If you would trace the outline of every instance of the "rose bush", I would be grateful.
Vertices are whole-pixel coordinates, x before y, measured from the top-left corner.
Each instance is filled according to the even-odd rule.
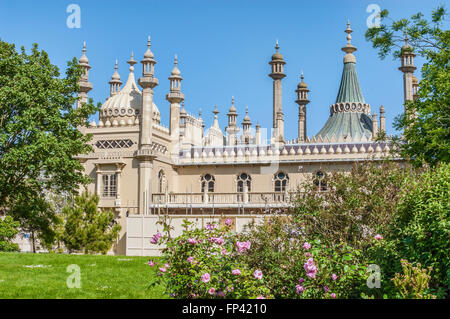
[[[151,259],[148,264],[158,273],[160,280],[152,284],[156,284],[162,281],[166,284],[168,294],[173,297],[179,298],[271,298],[272,296],[265,282],[265,275],[260,269],[248,267],[241,259],[250,249],[252,244],[248,241],[242,242],[238,240],[238,236],[231,232],[230,223],[225,223],[225,227],[220,227],[215,223],[209,223],[203,228],[195,228],[192,222],[185,220],[183,225],[184,229],[182,236],[171,238],[167,235],[156,234],[152,237],[151,242],[165,245],[159,264]]]

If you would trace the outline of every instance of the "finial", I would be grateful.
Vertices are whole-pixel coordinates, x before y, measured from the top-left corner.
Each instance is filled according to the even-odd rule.
[[[213,114],[215,114],[215,118],[219,112],[217,105],[215,105],[215,107],[213,111]]]
[[[248,115],[248,106],[246,106],[246,115]]]
[[[280,47],[279,46],[279,44],[278,39],[276,39],[276,46],[275,47],[277,53]]]
[[[203,117],[202,116],[202,110],[203,109],[199,108],[199,118]]]
[[[234,104],[234,96],[232,96],[232,101],[231,102],[233,106]]]
[[[347,32],[347,37],[346,37],[348,45],[349,44],[351,44],[351,38],[352,40],[351,34],[353,31],[350,26],[350,20],[348,20],[347,23],[347,27],[345,31],[346,34]]]
[[[82,49],[84,55],[86,52],[86,41],[84,41],[83,44],[83,51]]]
[[[151,40],[150,35],[148,35],[148,38],[147,45],[149,49],[151,45]]]
[[[303,70],[301,72],[301,77],[300,75],[301,81],[302,83],[304,79]]]
[[[118,69],[118,61],[116,58],[115,65],[115,71],[119,70]]]
[[[174,63],[176,66],[178,63],[177,54],[175,54]]]
[[[134,60],[134,54],[132,50],[131,55],[131,57],[129,61],[126,62],[130,65],[130,71],[134,71],[134,67],[133,66],[138,63]]]

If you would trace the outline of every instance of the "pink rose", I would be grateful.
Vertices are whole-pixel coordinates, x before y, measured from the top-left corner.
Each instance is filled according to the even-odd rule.
[[[155,235],[154,234],[150,240],[150,243],[153,244],[157,244],[159,240],[162,236],[163,235],[159,232],[158,231]]]
[[[304,279],[302,278],[299,279],[299,284],[302,284],[304,281]]]
[[[226,249],[222,249],[221,254],[223,255],[227,255],[227,250]]]
[[[191,244],[195,244],[193,245],[197,244],[197,241],[196,240],[192,238],[188,238],[188,243]]]
[[[149,260],[148,263],[148,265],[152,267],[156,265],[156,264],[153,260]]]
[[[259,295],[256,299],[266,299],[263,295]]]
[[[317,272],[317,267],[315,266],[313,258],[309,258],[307,262],[304,264],[304,268],[307,274],[307,276],[311,278],[312,279],[314,279]]]
[[[215,289],[214,288],[210,288],[208,291],[210,295],[213,295],[215,293]]]
[[[210,274],[208,273],[206,273],[202,275],[201,278],[202,282],[206,283],[210,281]]]
[[[242,242],[237,241],[236,244],[237,247],[239,252],[244,252],[249,249],[250,249],[251,245],[250,241]]]
[[[165,267],[161,267],[160,269],[159,267],[160,272],[165,273],[166,272],[166,268]]]
[[[261,270],[255,270],[255,273],[254,271],[253,276],[257,279],[261,280],[263,276],[263,274]]]
[[[331,276],[332,280],[334,281],[339,277],[337,275],[333,273]]]
[[[329,288],[326,286],[324,286],[324,291],[327,292],[329,291]]]
[[[189,263],[193,262],[194,258],[194,257],[191,256],[187,258],[187,260]]]
[[[335,299],[336,298],[336,294],[335,293],[331,293],[331,298]]]
[[[208,223],[205,228],[209,230],[214,230],[215,226],[214,224],[210,223]]]
[[[379,234],[378,233],[375,237],[376,240],[381,240],[383,237]]]
[[[234,269],[233,271],[232,269],[232,274],[235,275],[241,276],[239,275],[241,275],[241,271],[238,269]]]
[[[225,225],[230,226],[232,222],[233,221],[229,218],[228,217],[225,221]]]
[[[298,284],[296,286],[296,293],[300,295],[301,294],[305,291],[305,289],[302,285]]]
[[[305,250],[309,250],[311,248],[311,244],[310,244],[307,242],[306,241],[303,245],[303,247]]]

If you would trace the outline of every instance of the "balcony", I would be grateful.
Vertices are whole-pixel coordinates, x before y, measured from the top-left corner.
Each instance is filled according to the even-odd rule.
[[[192,208],[197,209],[228,208],[234,208],[240,210],[256,208],[262,209],[281,208],[291,207],[297,192],[253,192],[231,193],[204,193],[158,193],[152,194],[152,202],[150,205],[151,211],[169,209],[184,209],[189,210]]]

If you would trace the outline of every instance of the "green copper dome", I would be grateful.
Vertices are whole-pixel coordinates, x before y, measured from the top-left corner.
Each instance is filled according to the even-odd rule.
[[[348,62],[350,63],[345,63],[342,75],[341,82],[338,94],[336,99],[336,103],[347,102],[358,102],[365,103],[360,87],[356,71],[356,64],[352,62]]]

